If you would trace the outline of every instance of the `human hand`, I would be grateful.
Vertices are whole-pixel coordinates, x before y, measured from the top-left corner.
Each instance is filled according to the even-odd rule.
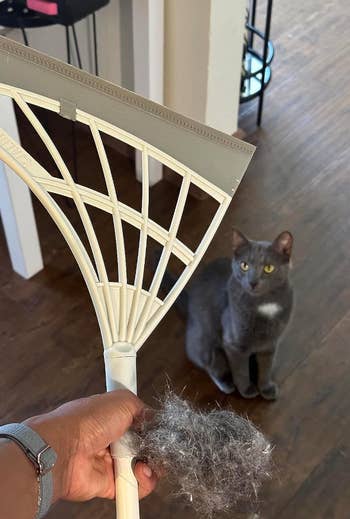
[[[120,390],[112,392],[93,396],[68,403],[49,413],[29,419],[25,423],[40,434],[47,443],[54,448],[59,457],[53,470],[54,486],[54,501],[61,499],[76,501],[84,501],[97,497],[113,499],[115,495],[115,488],[113,464],[109,449],[109,445],[120,438],[129,428],[135,419],[143,413],[144,405],[134,394],[126,390]],[[137,461],[134,470],[135,475],[139,485],[139,497],[143,498],[153,491],[157,482],[157,478],[146,464]]]

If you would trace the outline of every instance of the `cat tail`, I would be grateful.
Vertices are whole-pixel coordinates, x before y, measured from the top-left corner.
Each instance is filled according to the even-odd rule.
[[[188,293],[185,288],[179,295],[173,304],[183,318],[186,318],[188,311]],[[161,289],[165,294],[169,293],[176,283],[179,278],[167,269],[164,274],[161,284]],[[155,272],[161,255],[161,250],[156,250],[154,257],[154,263],[153,268]]]

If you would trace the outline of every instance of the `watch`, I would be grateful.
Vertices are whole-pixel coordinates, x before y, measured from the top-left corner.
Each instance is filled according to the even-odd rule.
[[[38,511],[35,519],[41,519],[48,511],[52,503],[53,491],[53,484],[52,471],[57,459],[57,454],[36,432],[26,425],[18,423],[0,426],[0,438],[6,438],[15,442],[24,452],[29,460],[33,463],[36,473],[39,486],[38,499]]]

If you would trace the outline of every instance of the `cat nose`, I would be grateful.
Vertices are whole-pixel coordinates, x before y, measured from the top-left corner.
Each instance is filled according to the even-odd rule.
[[[258,283],[258,281],[254,280],[252,281],[250,281],[250,285],[253,290],[257,287]]]

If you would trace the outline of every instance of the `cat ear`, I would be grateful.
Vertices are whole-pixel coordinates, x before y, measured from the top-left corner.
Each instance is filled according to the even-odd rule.
[[[282,255],[287,257],[289,259],[291,255],[292,251],[293,242],[293,238],[292,234],[288,231],[281,232],[272,244],[272,248],[277,252]]]
[[[232,246],[233,244],[233,252],[235,253],[241,246],[249,244],[249,242],[247,238],[237,229],[234,228],[232,237],[233,239]]]

